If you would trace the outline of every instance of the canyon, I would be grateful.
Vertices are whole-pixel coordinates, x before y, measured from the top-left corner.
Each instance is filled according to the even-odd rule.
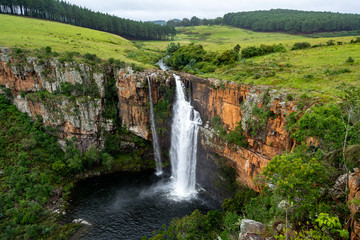
[[[264,86],[252,86],[231,82],[225,82],[215,79],[205,79],[182,73],[177,73],[187,86],[194,108],[200,113],[204,124],[200,127],[199,136],[199,156],[197,177],[200,184],[211,190],[218,178],[217,174],[212,174],[218,170],[219,158],[224,158],[226,164],[236,169],[237,179],[251,188],[255,187],[253,180],[274,156],[290,150],[296,145],[285,129],[287,115],[297,110],[296,102],[287,100],[287,94]],[[62,64],[52,59],[45,64],[40,64],[37,58],[27,58],[25,63],[20,64],[11,61],[9,49],[1,48],[0,84],[11,90],[14,103],[20,111],[25,113],[34,119],[40,116],[44,125],[54,128],[60,143],[65,146],[65,139],[76,139],[75,143],[83,151],[95,145],[102,148],[105,140],[103,132],[112,132],[115,128],[113,120],[104,118],[103,114],[106,103],[105,88],[109,76],[82,63],[66,63]],[[118,112],[122,125],[131,133],[147,140],[151,140],[151,132],[149,114],[147,78],[151,78],[153,101],[155,105],[163,99],[166,91],[175,88],[173,72],[164,72],[159,70],[142,72],[134,72],[128,68],[114,70],[111,77],[115,77],[118,102]],[[234,130],[239,123],[248,143],[246,148],[240,147],[235,144],[229,144],[211,125],[211,119],[218,116],[227,132]],[[63,83],[89,85],[98,89],[98,96],[66,96],[58,93]],[[255,125],[258,117],[252,113],[254,106],[273,113],[271,118],[267,118],[265,123],[256,135],[251,135],[251,120]],[[164,151],[170,150],[171,114],[167,118],[157,123],[159,128],[164,129],[160,139]],[[124,142],[124,146],[130,148],[135,146],[130,140]],[[171,112],[171,106],[167,106],[167,111]]]
[[[289,100],[288,93],[265,86],[256,86],[244,85],[233,82],[225,82],[215,79],[204,79],[189,74],[177,73],[187,87],[193,106],[201,115],[203,122],[199,132],[200,149],[198,154],[202,156],[205,165],[215,163],[219,157],[225,158],[227,164],[235,168],[238,180],[249,187],[254,188],[253,180],[267,164],[271,158],[293,148],[295,143],[285,129],[287,116],[292,112],[297,112],[296,100]],[[103,113],[106,101],[105,91],[108,75],[83,63],[60,63],[54,58],[45,63],[39,63],[38,59],[29,57],[24,64],[11,61],[10,50],[1,47],[0,84],[11,91],[14,103],[20,111],[25,113],[34,119],[41,117],[44,125],[55,128],[60,143],[64,144],[66,139],[76,139],[76,144],[83,151],[95,145],[101,148],[105,141],[104,132],[112,132],[115,127],[112,119],[104,119]],[[113,70],[111,77],[115,77],[118,100],[118,113],[123,127],[133,134],[147,140],[151,140],[151,132],[149,114],[147,78],[151,78],[153,101],[155,105],[164,98],[167,89],[175,89],[173,71],[166,72],[159,70],[140,72],[133,72],[131,68]],[[248,147],[241,147],[234,144],[230,144],[212,127],[211,120],[215,117],[219,117],[224,129],[228,132],[240,125],[248,143]],[[98,89],[98,96],[66,96],[59,94],[63,83],[87,85]],[[164,149],[169,149],[171,113],[168,113],[168,118],[157,124],[165,131],[159,136]],[[253,113],[255,107],[263,112],[270,111],[272,117],[267,117],[255,134],[251,132],[255,125],[259,125],[259,116]],[[199,173],[199,178],[209,173]],[[171,112],[171,108],[166,108]]]
[[[207,79],[188,74],[173,71],[151,70],[136,72],[129,67],[117,68],[108,66],[104,68],[79,62],[60,62],[56,59],[49,59],[41,61],[35,57],[27,57],[23,59],[14,59],[10,50],[6,48],[0,48],[0,93],[7,95],[21,112],[25,113],[35,121],[41,121],[44,125],[52,128],[61,145],[65,148],[67,140],[72,140],[82,152],[94,146],[99,149],[103,148],[106,140],[106,133],[114,134],[119,127],[126,129],[129,133],[149,141],[152,139],[150,123],[149,104],[149,82],[154,107],[155,119],[158,129],[160,143],[162,150],[162,156],[166,158],[170,149],[172,110],[175,86],[174,73],[178,75],[186,87],[187,94],[192,106],[201,116],[202,124],[199,128],[196,181],[212,195],[216,196],[220,190],[215,187],[218,180],[222,178],[218,173],[222,163],[236,170],[237,181],[256,190],[255,178],[274,156],[291,151],[297,145],[285,128],[289,114],[298,112],[298,100],[285,90],[281,90],[266,86],[245,85],[237,82],[227,82],[211,78]],[[359,211],[358,206],[353,202],[359,200],[359,171],[357,170],[350,176],[349,183],[350,190],[349,203],[352,219],[356,219]],[[106,117],[108,94],[107,89],[113,80],[113,87],[117,107],[115,118]],[[139,147],[131,137],[124,136],[120,147],[129,152]],[[233,132],[244,138],[244,146],[229,141],[226,135]],[[356,231],[351,234],[354,240],[360,224],[355,220],[351,223]],[[308,143],[312,142],[316,143],[316,139],[308,139]],[[64,91],[66,86],[69,90],[65,95]],[[78,89],[83,89],[80,95]]]

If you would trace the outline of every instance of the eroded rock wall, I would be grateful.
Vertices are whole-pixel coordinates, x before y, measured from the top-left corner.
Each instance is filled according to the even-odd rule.
[[[291,112],[297,111],[296,102],[288,100],[288,95],[285,91],[280,92],[265,86],[254,86],[244,85],[233,82],[222,82],[216,79],[204,79],[185,74],[180,74],[182,78],[191,81],[191,89],[194,106],[201,114],[204,124],[201,128],[200,137],[203,148],[210,153],[215,153],[230,160],[232,165],[236,167],[238,178],[242,183],[250,187],[254,187],[253,179],[267,164],[274,156],[282,154],[285,151],[290,151],[295,144],[285,129],[286,122],[285,119]],[[234,144],[230,144],[214,130],[211,124],[211,119],[218,115],[225,128],[228,132],[240,125],[249,145],[246,147],[240,147]],[[262,127],[257,129],[256,135],[252,133],[254,126],[250,126],[258,123],[259,117],[253,112],[255,107],[263,114],[265,111],[269,111],[270,116],[266,117],[266,121]]]
[[[295,102],[288,100],[288,94],[267,87],[243,85],[233,82],[224,82],[214,79],[205,79],[182,73],[176,73],[182,78],[192,99],[192,103],[201,116],[204,123],[200,130],[199,139],[201,143],[201,149],[207,153],[202,152],[198,155],[205,159],[199,159],[200,164],[212,165],[201,160],[213,161],[213,154],[229,159],[229,164],[236,168],[239,181],[250,187],[254,187],[253,179],[267,164],[274,156],[281,154],[285,151],[290,151],[295,144],[285,129],[287,115],[297,110]],[[119,106],[123,122],[131,132],[149,140],[150,129],[148,123],[148,113],[144,114],[147,108],[147,87],[147,76],[151,77],[152,81],[153,97],[155,105],[160,98],[159,87],[162,83],[168,86],[174,81],[173,72],[166,73],[158,71],[133,74],[129,72],[118,72],[117,84],[119,100]],[[240,147],[234,144],[230,144],[214,130],[210,120],[216,116],[219,117],[224,127],[228,132],[236,128],[240,124],[249,145],[245,147]],[[271,113],[262,127],[257,133],[252,135],[252,124],[256,124],[258,116],[253,113],[255,105],[259,109]],[[199,177],[205,179],[200,170]]]
[[[105,120],[102,116],[105,94],[104,88],[106,80],[104,74],[88,65],[79,63],[61,63],[55,59],[41,61],[37,58],[29,57],[19,60],[12,60],[11,53],[7,48],[0,48],[0,85],[10,89],[13,97],[13,102],[21,112],[27,113],[31,118],[36,119],[38,116],[42,118],[44,125],[57,129],[57,136],[63,145],[66,139],[70,139],[75,138],[80,149],[84,151],[94,145],[102,146],[104,141],[102,131],[112,129],[112,122]],[[65,82],[71,86],[86,86],[93,91],[91,97],[85,93],[81,96],[67,96],[61,93],[61,87]]]
[[[252,180],[267,164],[272,157],[292,149],[294,143],[285,129],[287,115],[296,110],[295,101],[288,100],[287,94],[267,87],[243,85],[233,82],[224,82],[214,79],[205,79],[182,73],[177,73],[182,77],[196,110],[200,112],[202,119],[204,123],[200,130],[199,139],[201,143],[199,164],[211,165],[215,155],[227,158],[230,164],[236,168],[239,180],[250,187],[254,187]],[[17,62],[10,57],[11,53],[6,48],[0,48],[0,84],[10,89],[14,98],[14,102],[20,111],[25,112],[34,119],[38,116],[42,118],[45,125],[56,128],[60,140],[76,138],[81,149],[85,150],[94,144],[102,148],[104,141],[103,135],[104,131],[112,131],[114,125],[111,120],[105,120],[103,114],[106,103],[105,91],[108,76],[96,67],[78,63],[61,63],[55,59],[43,61],[29,57]],[[151,140],[151,133],[149,121],[149,109],[148,102],[149,98],[148,77],[152,87],[152,94],[155,106],[159,103],[157,120],[162,145],[169,149],[171,126],[171,106],[173,93],[168,89],[174,89],[174,81],[173,72],[153,71],[135,73],[130,68],[111,71],[111,77],[115,77],[116,89],[118,100],[118,116],[121,120],[122,126],[127,128],[130,132],[147,140]],[[217,115],[227,133],[240,126],[249,146],[243,147],[232,144],[218,134],[210,122]],[[62,88],[65,83],[75,86],[77,84],[85,87],[93,93],[89,95],[73,96],[64,94]],[[206,179],[210,172],[204,171],[203,177],[199,173],[199,178]],[[265,119],[261,117],[262,111],[268,114]],[[261,127],[255,125],[262,121]]]

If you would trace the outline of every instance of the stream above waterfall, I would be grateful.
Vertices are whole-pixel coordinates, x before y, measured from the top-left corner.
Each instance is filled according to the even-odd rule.
[[[210,198],[206,193],[200,190],[196,197],[189,200],[183,200],[175,199],[169,194],[170,180],[168,177],[158,177],[152,172],[143,172],[141,173],[120,173],[90,178],[78,182],[73,189],[70,195],[69,204],[66,216],[66,220],[82,219],[90,223],[90,226],[86,226],[74,236],[77,239],[141,239],[142,236],[152,237],[152,232],[160,230],[163,224],[168,225],[174,217],[182,217],[189,214],[196,209],[204,212],[219,207],[218,203]]]

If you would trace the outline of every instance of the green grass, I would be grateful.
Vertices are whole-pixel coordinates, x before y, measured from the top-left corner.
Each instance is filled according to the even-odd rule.
[[[178,33],[173,41],[182,44],[188,44],[192,42],[203,45],[206,50],[217,51],[222,51],[232,49],[237,43],[243,48],[250,46],[258,46],[262,44],[267,44],[269,45],[277,43],[282,43],[290,48],[294,42],[307,41],[312,44],[324,43],[329,39],[323,38],[313,38],[297,35],[293,35],[282,33],[267,33],[259,32],[226,26],[198,26],[194,27],[183,27],[177,28]],[[165,50],[170,41],[141,41],[143,42],[137,42],[143,44],[146,48],[155,50]],[[331,38],[339,41],[350,41],[350,37],[339,37],[337,38]]]
[[[131,42],[119,36],[107,33],[60,23],[24,17],[15,16],[0,14],[0,46],[12,48],[13,47],[23,48],[32,50],[42,48],[46,46],[50,46],[55,51],[60,53],[76,51],[82,54],[89,53],[94,54],[103,59],[113,58],[127,62],[140,63],[137,61],[128,57],[128,52],[138,50],[138,48]],[[151,65],[141,64],[139,64],[148,67]]]
[[[340,46],[327,46],[303,50],[289,51],[285,53],[277,53],[241,61],[234,65],[218,69],[212,74],[204,74],[203,77],[215,77],[221,79],[229,80],[258,85],[271,85],[293,89],[294,92],[331,98],[334,96],[339,96],[341,92],[338,87],[344,83],[356,86],[360,85],[360,44],[349,44]],[[355,60],[354,63],[346,63],[347,57],[351,57]]]
[[[302,36],[279,33],[264,33],[224,26],[199,26],[197,27],[188,27],[176,28],[179,32],[174,41],[183,45],[192,42],[198,44],[202,44],[207,51],[221,51],[232,49],[236,44],[240,45],[242,49],[249,46],[259,46],[263,44],[269,45],[282,43],[288,51],[285,53],[278,53],[242,60],[233,65],[217,68],[214,73],[204,74],[197,74],[203,77],[213,77],[221,79],[242,82],[248,84],[270,85],[288,88],[295,93],[305,93],[309,95],[321,96],[325,98],[333,98],[341,93],[337,87],[343,83],[359,85],[360,81],[360,44],[348,44],[353,37],[311,38]],[[323,43],[325,45],[331,38],[335,43],[343,41],[344,45],[326,46],[303,50],[289,51],[295,42],[308,42],[312,45]],[[169,42],[151,42],[141,42],[145,48],[151,49],[164,50]],[[346,63],[347,57],[352,57],[356,61],[353,63]]]
[[[215,77],[220,79],[237,81],[249,84],[259,84],[290,88],[297,92],[329,97],[338,96],[340,93],[337,87],[343,83],[358,85],[360,81],[360,44],[348,44],[336,46],[327,46],[302,50],[290,51],[294,43],[306,41],[313,45],[321,43],[325,44],[330,39],[339,42],[349,43],[354,37],[320,38],[311,38],[302,36],[279,33],[263,33],[225,26],[199,26],[195,27],[177,28],[178,32],[174,41],[183,44],[187,44],[191,42],[202,44],[207,51],[222,51],[231,49],[238,43],[242,49],[249,46],[258,46],[262,44],[268,45],[282,43],[289,51],[284,53],[277,53],[240,61],[233,65],[216,69],[215,73],[207,74],[197,74],[204,77]],[[89,53],[95,54],[104,60],[111,57],[127,62],[133,62],[149,68],[161,57],[170,41],[138,41],[134,43],[118,36],[111,34],[54,22],[0,14],[0,46],[11,47],[17,47],[29,49],[39,49],[49,45],[55,51],[62,53],[76,51],[82,54]],[[356,61],[353,63],[346,63],[347,57],[351,57]]]

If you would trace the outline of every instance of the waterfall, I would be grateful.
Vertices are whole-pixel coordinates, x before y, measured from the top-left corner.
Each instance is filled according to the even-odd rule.
[[[185,87],[179,76],[174,74],[176,85],[176,97],[173,109],[173,119],[171,137],[170,157],[172,168],[172,186],[173,194],[181,198],[191,196],[196,193],[195,185],[196,181],[197,142],[199,126],[202,122],[199,112],[196,111],[186,99],[186,92]]]
[[[154,152],[154,156],[156,164],[156,175],[158,175],[158,176],[162,174],[161,152],[156,129],[154,113],[153,107],[153,103],[151,87],[150,77],[147,77],[148,83],[149,92],[150,112],[150,117],[152,136],[152,141]]]

